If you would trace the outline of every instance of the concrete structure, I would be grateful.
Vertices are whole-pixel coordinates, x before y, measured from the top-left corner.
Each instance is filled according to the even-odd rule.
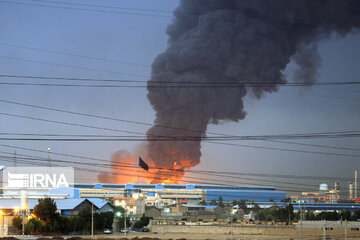
[[[340,186],[339,182],[335,182],[334,185],[334,189],[329,190],[328,185],[326,184],[320,184],[319,191],[317,192],[303,192],[300,194],[291,195],[289,196],[292,200],[293,201],[297,203],[335,203],[339,201],[340,199]]]
[[[354,199],[358,197],[357,193],[358,189],[358,180],[357,182],[358,178],[358,172],[356,168],[355,170],[355,177],[354,181],[355,179],[354,184]]]
[[[137,198],[133,197],[123,197],[119,198],[114,198],[113,204],[115,205],[113,206],[118,206],[124,208],[127,214],[131,216],[138,215],[138,216],[143,214],[145,211],[145,202],[144,198],[140,197]]]
[[[348,186],[349,195],[348,198],[350,200],[354,200],[355,196],[354,195],[354,183],[352,182],[350,182]]]
[[[293,207],[295,211],[302,210],[321,211],[352,211],[350,212],[359,211],[360,209],[360,204],[352,203],[293,203]]]
[[[79,198],[79,190],[72,188],[60,187],[62,188],[34,188],[30,189],[8,188],[7,187],[3,189],[3,194],[0,194],[0,199],[14,199],[18,198],[27,199],[36,199],[47,198],[58,199],[75,198]]]
[[[231,185],[217,185],[195,184],[184,185],[182,184],[104,184],[89,184],[77,183],[72,186],[80,191],[80,196],[85,198],[94,197],[110,198],[121,197],[130,197],[135,193],[143,193],[145,199],[158,196],[161,199],[169,199],[178,202],[182,201],[189,202],[198,202],[205,200],[209,202],[214,199],[218,200],[220,196],[222,197],[224,202],[230,202],[234,200],[240,200],[244,199],[249,200],[265,202],[270,200],[279,201],[286,198],[286,192],[276,191],[275,187],[265,186],[253,186]]]
[[[150,207],[145,207],[145,216],[150,217],[156,219],[154,218],[159,218],[161,215],[161,210],[159,208],[152,206],[148,206]]]
[[[334,189],[336,197],[336,201],[339,201],[340,199],[340,182],[336,181],[334,183]]]

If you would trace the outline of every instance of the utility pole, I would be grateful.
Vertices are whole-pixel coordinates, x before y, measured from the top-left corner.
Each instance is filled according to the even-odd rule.
[[[124,226],[125,238],[127,234],[126,218],[126,209],[124,209]]]
[[[347,240],[347,221],[345,218],[345,228],[344,235],[344,239]]]
[[[326,222],[324,219],[323,230],[323,240],[326,240]]]
[[[302,240],[302,227],[303,215],[301,206],[299,203],[300,207],[300,240]]]
[[[24,210],[22,210],[22,214],[21,218],[22,222],[22,235],[24,235],[24,213],[25,215]]]
[[[93,203],[92,201],[91,215],[91,236],[93,236],[94,231],[94,227],[93,212]]]

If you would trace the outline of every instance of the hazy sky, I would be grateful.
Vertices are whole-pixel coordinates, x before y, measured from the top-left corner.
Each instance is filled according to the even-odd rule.
[[[119,7],[111,8],[88,7],[26,1],[13,1],[20,4],[13,4],[0,0],[0,74],[111,79],[147,80],[150,73],[150,66],[154,58],[167,48],[166,26],[173,20],[169,12],[176,8],[178,1],[158,0],[143,0],[101,1],[101,5]],[[279,92],[270,94],[259,101],[249,95],[245,99],[246,118],[238,123],[228,122],[209,126],[208,131],[238,135],[254,135],[349,131],[360,129],[360,86],[315,86],[311,87],[281,87]],[[342,156],[308,153],[302,153],[203,143],[201,163],[194,169],[248,173],[267,173],[343,177],[351,177],[355,168],[360,168],[360,138],[338,139],[290,140],[301,143],[352,148],[359,149],[351,151],[256,141],[230,142],[238,144],[344,154],[353,156]],[[146,97],[147,92],[146,88],[80,88],[0,85],[0,99],[69,110],[79,112],[142,122],[152,123],[154,119],[154,112]],[[344,38],[335,36],[321,43],[319,49],[322,60],[318,82],[359,81],[360,71],[360,33],[353,33]],[[134,142],[66,142],[0,141],[1,144],[38,149],[46,151],[49,146],[55,152],[99,158],[108,160],[115,151],[122,149],[132,150],[138,143]],[[102,120],[18,106],[0,102],[0,112],[129,131],[146,132],[149,127],[107,120]],[[70,126],[0,115],[0,133],[89,134],[121,135],[121,133]],[[8,44],[100,58],[110,59],[139,64],[135,65],[73,57],[10,46]],[[94,174],[78,172],[76,177],[79,182],[96,182],[98,177]],[[51,80],[12,79],[0,77],[0,82],[26,82],[49,83]],[[47,157],[47,154],[35,153],[18,149],[16,153]],[[290,64],[286,70],[287,78],[291,83],[294,65]],[[13,153],[14,149],[0,146],[0,151]],[[166,12],[146,11],[138,11],[133,9],[154,9]],[[100,1],[86,1],[86,4],[100,4]],[[60,157],[72,161],[87,161],[79,159]],[[0,164],[12,166],[12,163],[4,162]],[[321,183],[313,180],[314,184]],[[89,9],[81,10],[73,8]]]

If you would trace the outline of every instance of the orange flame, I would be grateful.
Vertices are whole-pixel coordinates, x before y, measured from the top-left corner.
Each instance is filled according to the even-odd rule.
[[[115,153],[112,157],[112,165],[111,174],[105,173],[99,174],[98,178],[100,182],[113,183],[137,183],[139,180],[139,183],[147,183],[170,184],[177,184],[181,182],[185,174],[185,169],[193,168],[193,164],[191,160],[185,159],[174,161],[167,169],[157,168],[153,164],[151,160],[147,158],[144,158],[150,168],[147,172],[138,166],[138,157],[133,154],[123,150],[122,150]],[[175,160],[176,151],[173,151]]]

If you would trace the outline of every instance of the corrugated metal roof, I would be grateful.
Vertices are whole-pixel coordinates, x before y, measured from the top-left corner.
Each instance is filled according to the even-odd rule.
[[[96,207],[100,209],[105,206],[105,205],[109,203],[109,202],[103,199],[99,198],[87,198],[89,201],[93,203]]]
[[[60,199],[58,200],[54,200],[57,206],[57,209],[60,210],[71,210],[75,208],[79,205],[85,201],[87,200],[85,199]]]

